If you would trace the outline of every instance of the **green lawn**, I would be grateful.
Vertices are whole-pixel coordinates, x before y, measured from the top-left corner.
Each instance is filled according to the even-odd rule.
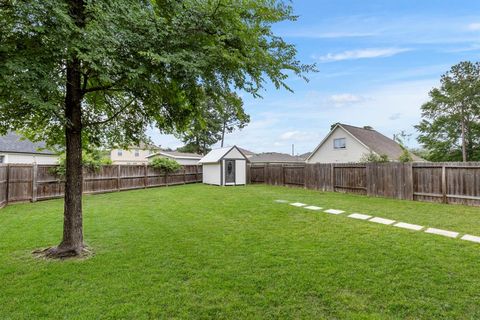
[[[70,318],[81,319],[221,318],[226,319],[304,318],[353,319],[432,319],[436,318],[467,319],[480,319],[480,244],[351,219],[344,214],[337,216],[276,203],[274,199],[298,201],[318,206],[368,214],[466,233],[480,235],[480,208],[391,200],[335,193],[323,193],[300,189],[256,185],[245,187],[219,187],[200,185],[181,186],[88,196],[84,200],[86,243],[95,250],[95,255],[87,260],[49,261],[32,258],[30,251],[56,244],[60,241],[63,202],[59,200],[13,205],[0,210],[0,319]]]

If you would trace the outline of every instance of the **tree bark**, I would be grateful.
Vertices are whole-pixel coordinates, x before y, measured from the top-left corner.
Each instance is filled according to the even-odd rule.
[[[77,256],[81,254],[85,248],[83,240],[82,194],[83,189],[82,154],[82,111],[81,107],[83,98],[82,85],[81,63],[74,53],[67,59],[66,78],[65,117],[67,122],[65,127],[66,157],[66,177],[64,203],[64,213],[63,236],[62,242],[57,247],[49,249],[46,253],[47,256],[58,258]],[[77,26],[84,27],[84,5],[83,0],[70,0],[70,14]]]
[[[72,251],[79,255],[83,248],[82,197],[83,185],[82,162],[82,126],[81,101],[82,103],[80,64],[77,58],[67,64],[67,89],[65,107],[65,113],[68,123],[65,130],[66,144],[66,177],[65,194],[63,242],[59,245],[59,249]]]
[[[224,141],[226,126],[226,121],[224,121],[223,124],[222,132],[221,145],[222,149],[224,146]]]

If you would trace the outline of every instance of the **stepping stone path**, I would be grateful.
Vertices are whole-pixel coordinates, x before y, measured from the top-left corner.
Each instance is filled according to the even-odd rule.
[[[290,205],[298,207],[302,207],[306,206],[306,204],[297,202],[293,203],[290,203]]]
[[[347,216],[350,218],[361,220],[366,220],[380,224],[387,225],[392,225],[396,227],[411,230],[418,231],[422,230],[424,226],[402,222],[397,222],[394,220],[378,217],[373,217],[373,218],[369,215],[358,213],[353,213]],[[453,238],[457,238],[460,234],[458,232],[445,230],[434,228],[427,228],[424,232],[426,233],[440,235],[447,237]],[[273,202],[282,203],[288,203],[293,206],[315,211],[322,210],[322,208],[317,206],[309,205],[303,203],[297,202],[290,203],[286,200],[278,199]],[[459,239],[463,240],[478,243],[480,243],[480,236],[465,234]],[[345,211],[334,209],[330,209],[323,211],[326,213],[337,215],[344,213]]]
[[[350,214],[348,217],[361,220],[366,220],[372,217],[369,215],[362,214],[358,213],[352,213],[354,214]]]
[[[460,238],[463,240],[479,243],[480,243],[480,237],[467,234],[463,236]]]
[[[396,222],[393,220],[377,217],[375,217],[369,220],[369,221],[377,223],[386,225],[390,225]]]
[[[453,238],[455,238],[460,234],[457,232],[444,230],[440,229],[432,228],[428,228],[428,229],[424,231],[427,233],[440,235]]]
[[[318,211],[316,210],[320,210],[323,208],[316,206],[307,206],[303,208],[307,209],[312,210]]]
[[[329,209],[324,211],[326,213],[333,214],[337,215],[345,212],[345,211],[333,209]]]
[[[401,222],[399,222],[393,225],[396,227],[412,230],[418,231],[422,229],[423,227],[423,226],[412,224]]]

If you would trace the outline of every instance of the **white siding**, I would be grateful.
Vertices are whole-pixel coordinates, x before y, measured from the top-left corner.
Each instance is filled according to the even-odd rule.
[[[113,164],[123,164],[127,165],[140,164],[148,164],[148,160],[146,157],[151,154],[150,150],[146,150],[138,149],[132,148],[134,149],[127,150],[113,149],[110,153],[110,157]],[[134,155],[136,154],[135,150],[139,150],[138,156]],[[121,155],[117,155],[119,151],[121,151]]]
[[[203,183],[209,184],[220,185],[221,185],[221,180],[220,176],[221,172],[221,168],[220,163],[214,163],[212,164],[203,164]]]
[[[154,158],[167,158],[175,161],[182,165],[197,165],[200,159],[194,159],[184,158],[172,157],[160,154],[158,155],[156,155],[147,159],[151,160]]]
[[[0,155],[5,156],[4,163],[8,163],[15,164],[15,163],[22,164],[31,164],[35,163],[40,164],[57,164],[58,157],[55,155],[30,154],[26,153],[25,154],[19,153],[0,153]]]
[[[329,136],[315,153],[311,157],[307,162],[310,163],[335,163],[358,162],[366,154],[370,153],[370,150],[367,148],[356,139],[343,129],[341,127],[337,127],[333,133]],[[346,149],[334,149],[334,140],[339,138],[346,138]]]
[[[236,160],[235,177],[236,181],[235,184],[239,184],[241,185],[246,184],[246,160]]]
[[[237,148],[233,148],[233,149],[226,154],[225,153],[224,159],[244,159],[245,157],[239,152]]]

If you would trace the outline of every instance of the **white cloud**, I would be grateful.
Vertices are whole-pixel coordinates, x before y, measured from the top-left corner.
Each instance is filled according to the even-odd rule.
[[[311,139],[312,135],[307,132],[299,131],[287,131],[280,135],[280,139],[282,140],[295,141],[303,141]]]
[[[388,57],[396,55],[405,52],[412,50],[408,48],[370,48],[366,49],[350,50],[338,53],[329,53],[325,55],[317,57],[313,56],[321,62],[330,62],[359,59],[374,58]]]
[[[468,29],[474,31],[479,31],[480,29],[480,23],[471,23],[468,25]]]
[[[281,33],[281,36],[288,37],[300,38],[323,39],[351,38],[355,38],[372,37],[377,35],[377,33],[371,32],[319,32],[313,29],[309,30],[298,30],[293,32],[289,32]]]
[[[329,101],[333,102],[336,106],[342,106],[348,104],[353,104],[365,101],[366,99],[367,98],[358,95],[354,95],[349,93],[344,93],[346,94],[338,94],[332,95],[329,97]]]
[[[400,119],[402,117],[402,113],[395,113],[391,115],[388,119],[393,121],[396,120]]]

